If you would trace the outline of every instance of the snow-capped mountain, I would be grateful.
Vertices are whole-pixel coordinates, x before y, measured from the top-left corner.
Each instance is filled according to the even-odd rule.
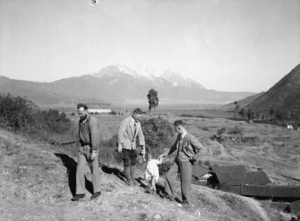
[[[167,70],[161,73],[160,73],[155,70],[151,68],[145,67],[135,70],[124,65],[112,65],[102,69],[97,73],[91,75],[100,78],[107,77],[124,78],[125,76],[130,77],[128,76],[135,78],[135,81],[139,81],[140,83],[149,82],[154,83],[152,84],[159,87],[162,86],[175,86],[173,87],[180,86],[195,86],[199,87],[204,88],[201,84],[191,79],[183,77],[181,74]]]
[[[206,89],[199,83],[180,74],[170,71],[158,72],[151,68],[133,69],[123,65],[112,65],[101,69],[96,73],[63,79],[49,83],[43,83],[13,80],[12,79],[0,77],[0,92],[9,93],[18,96],[25,96],[38,104],[52,104],[73,102],[94,102],[117,103],[147,104],[147,94],[150,89],[154,89],[158,91],[158,95],[160,100],[160,104],[168,102],[168,104],[199,103],[228,103],[233,101],[242,99],[253,94],[248,92],[222,92]]]

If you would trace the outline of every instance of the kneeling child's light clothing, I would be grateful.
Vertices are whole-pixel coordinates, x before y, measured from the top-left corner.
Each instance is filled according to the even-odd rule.
[[[159,172],[158,165],[162,163],[160,161],[155,159],[150,159],[152,160],[148,161],[144,176],[146,177],[144,177],[146,181],[150,181],[152,176],[156,183],[158,180],[159,176]]]

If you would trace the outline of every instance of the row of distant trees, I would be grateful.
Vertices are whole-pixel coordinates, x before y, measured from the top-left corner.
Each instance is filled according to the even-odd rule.
[[[256,111],[256,112],[250,109],[242,108],[240,108],[239,104],[235,100],[234,105],[234,119],[236,119],[237,115],[238,114],[241,118],[249,120],[255,120],[253,119],[264,121],[268,121],[272,120],[276,121],[281,122],[281,123],[286,121],[297,122],[299,121],[299,116],[294,112],[278,110],[271,108],[267,111]]]

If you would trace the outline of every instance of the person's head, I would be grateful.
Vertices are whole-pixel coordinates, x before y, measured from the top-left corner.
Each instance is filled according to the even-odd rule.
[[[149,161],[153,159],[153,157],[152,153],[148,152],[147,157],[147,161]]]
[[[184,131],[186,131],[184,127],[184,122],[181,120],[176,120],[174,123],[174,127],[176,132],[180,134],[184,133]]]
[[[80,118],[80,120],[85,120],[87,118],[88,114],[88,109],[86,105],[82,103],[79,103],[77,106],[77,112]]]
[[[132,116],[136,122],[141,119],[142,114],[142,110],[139,108],[135,108],[137,109],[134,109]]]

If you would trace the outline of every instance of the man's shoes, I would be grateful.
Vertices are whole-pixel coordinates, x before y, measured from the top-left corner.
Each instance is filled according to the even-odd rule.
[[[70,200],[73,201],[77,201],[84,198],[85,196],[85,194],[77,194]]]
[[[134,186],[133,181],[131,179],[127,179],[126,178],[125,183],[130,186]]]
[[[183,209],[187,210],[191,212],[192,212],[197,209],[195,205],[190,203],[189,204],[187,203],[183,203],[182,205]]]
[[[181,205],[185,208],[195,208],[195,205],[194,204],[190,204],[184,203]]]
[[[131,179],[133,186],[140,186],[140,183],[138,182],[133,178]]]
[[[168,193],[163,193],[159,192],[160,197],[164,199],[167,199],[171,201],[175,201],[175,197],[172,197],[167,194]]]
[[[94,200],[98,198],[101,194],[101,191],[94,193],[90,198],[90,200]]]
[[[156,189],[150,188],[152,187],[147,187],[145,192],[147,193],[154,194],[156,193]]]
[[[166,195],[166,198],[171,201],[175,201],[175,197],[171,197],[168,195]]]

